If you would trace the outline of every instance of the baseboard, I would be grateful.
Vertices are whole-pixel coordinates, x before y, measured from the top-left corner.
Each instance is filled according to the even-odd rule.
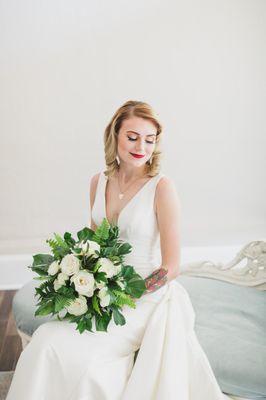
[[[31,265],[33,260],[32,255],[28,255],[22,254],[15,255],[11,255],[0,255],[0,290],[16,290],[20,288],[27,282],[37,275],[27,268],[27,266]]]
[[[32,254],[38,253],[36,251],[29,254],[18,254],[0,255],[0,290],[16,290],[23,286],[27,282],[37,275],[32,272],[27,266],[32,264],[33,259]],[[233,246],[221,246],[199,247],[190,247],[186,246],[181,248],[181,271],[182,269],[182,265],[190,262],[206,260],[210,260],[214,262],[229,262],[244,245],[235,245]]]

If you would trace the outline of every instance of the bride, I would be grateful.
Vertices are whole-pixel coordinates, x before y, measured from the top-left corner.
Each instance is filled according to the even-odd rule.
[[[123,313],[127,322],[124,326],[116,325],[111,319],[107,332],[100,331],[92,332],[86,331],[81,334],[75,329],[75,325],[65,321],[53,321],[42,324],[34,333],[31,340],[19,358],[7,400],[154,400],[220,400],[224,399],[208,360],[196,337],[194,329],[195,315],[188,293],[176,279],[180,272],[180,205],[174,182],[160,171],[161,152],[159,148],[162,134],[162,127],[153,109],[146,103],[138,101],[127,101],[115,113],[105,130],[104,143],[106,169],[93,176],[90,184],[91,228],[95,229],[105,217],[111,223],[118,225],[121,238],[132,245],[132,252],[125,257],[125,263],[132,265],[145,280],[147,290],[140,299],[136,299],[136,309],[124,306]]]

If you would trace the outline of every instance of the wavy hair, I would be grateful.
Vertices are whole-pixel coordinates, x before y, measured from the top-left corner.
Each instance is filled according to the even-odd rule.
[[[104,141],[105,161],[107,169],[104,173],[106,177],[113,176],[119,169],[119,165],[116,158],[117,154],[118,134],[123,121],[133,116],[140,117],[151,121],[156,126],[157,130],[155,144],[155,148],[152,154],[151,159],[146,162],[146,174],[151,177],[152,177],[158,174],[160,170],[161,150],[159,149],[162,133],[162,126],[155,112],[150,105],[144,102],[129,100],[120,107],[115,113],[105,130],[104,137]]]

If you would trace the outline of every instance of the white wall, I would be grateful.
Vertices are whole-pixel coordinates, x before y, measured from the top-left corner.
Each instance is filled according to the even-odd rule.
[[[164,153],[162,171],[175,179],[182,206],[182,246],[202,246],[243,244],[266,236],[265,138],[266,0],[139,1],[72,1],[0,0],[0,125],[1,137],[0,160],[1,199],[0,218],[0,254],[32,253],[47,249],[44,241],[56,232],[70,231],[74,233],[89,223],[89,182],[92,175],[104,168],[103,135],[106,126],[116,109],[126,100],[135,99],[149,102],[158,111],[165,128],[163,146]]]

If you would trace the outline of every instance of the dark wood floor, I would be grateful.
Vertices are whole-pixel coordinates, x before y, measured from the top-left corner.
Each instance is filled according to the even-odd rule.
[[[16,330],[15,323],[12,312],[12,301],[13,297],[16,292],[15,290],[6,291],[0,291],[0,371],[10,371],[14,370],[22,350],[21,340]]]

